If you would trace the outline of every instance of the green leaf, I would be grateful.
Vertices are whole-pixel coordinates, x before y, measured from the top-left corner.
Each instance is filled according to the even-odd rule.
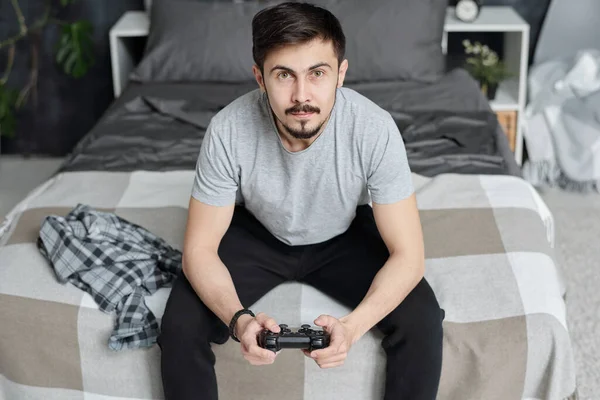
[[[62,64],[65,60],[67,55],[71,50],[70,44],[66,44],[61,47],[59,47],[57,52],[56,59],[57,63]]]
[[[16,121],[15,114],[16,103],[18,96],[18,91],[13,89],[8,88],[4,85],[0,84],[0,136],[5,136],[10,138],[14,137],[16,129]]]
[[[72,73],[74,66],[77,61],[78,55],[75,53],[77,52],[73,52],[69,54],[67,59],[64,64],[64,69],[67,74],[72,75]]]
[[[64,72],[76,78],[83,77],[95,63],[94,50],[94,44],[92,39],[93,31],[93,27],[89,21],[82,20],[69,24],[63,26],[59,43],[56,53],[56,60],[58,64],[62,66]]]

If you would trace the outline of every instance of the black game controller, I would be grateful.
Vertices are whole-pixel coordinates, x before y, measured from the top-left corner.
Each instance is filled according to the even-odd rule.
[[[330,335],[326,332],[322,330],[315,330],[310,328],[310,325],[306,324],[302,325],[300,329],[293,331],[284,324],[279,325],[281,330],[278,334],[266,329],[260,332],[258,336],[258,343],[260,347],[276,352],[282,349],[292,348],[299,349],[307,349],[311,351],[328,347],[330,342]]]

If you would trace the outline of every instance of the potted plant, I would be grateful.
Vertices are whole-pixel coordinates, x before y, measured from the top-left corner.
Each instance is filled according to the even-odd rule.
[[[16,114],[31,98],[34,108],[37,102],[37,85],[39,65],[41,37],[45,28],[50,25],[57,25],[60,29],[60,36],[55,46],[55,52],[56,61],[61,67],[64,73],[75,78],[83,77],[95,63],[92,38],[93,30],[91,23],[85,20],[70,22],[56,18],[59,11],[57,5],[64,8],[76,0],[44,0],[44,12],[37,19],[33,19],[27,24],[18,0],[10,0],[18,27],[18,31],[8,38],[0,38],[0,51],[7,51],[6,64],[4,71],[0,76],[0,137],[14,138],[17,126]],[[29,39],[30,49],[30,79],[24,87],[20,88],[11,87],[9,79],[15,59],[17,42]]]
[[[479,83],[482,90],[486,95],[488,99],[492,100],[495,98],[498,85],[505,79],[513,75],[506,69],[503,62],[499,60],[498,54],[486,45],[482,45],[479,41],[472,44],[469,40],[463,40],[464,52],[470,56],[466,60],[467,65],[466,68],[470,73]]]

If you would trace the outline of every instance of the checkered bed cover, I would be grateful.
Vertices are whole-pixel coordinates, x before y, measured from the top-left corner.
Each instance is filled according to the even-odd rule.
[[[532,187],[522,179],[507,176],[445,175],[429,178],[413,174],[424,232],[426,253],[426,276],[445,311],[443,365],[438,399],[576,399],[576,374],[564,303],[565,290],[553,253],[553,223],[551,214]],[[0,399],[88,399],[99,400],[132,399],[162,399],[159,347],[113,351],[107,344],[115,323],[115,314],[101,312],[91,296],[69,283],[61,284],[35,245],[42,220],[49,215],[65,215],[79,203],[112,212],[147,229],[181,250],[194,171],[148,172],[94,172],[62,172],[38,187],[12,210],[0,227]],[[324,371],[298,351],[283,351],[273,365],[259,368],[249,365],[240,355],[237,343],[230,341],[223,345],[213,345],[221,400],[285,398],[289,400],[328,399],[361,400],[382,398],[385,356],[380,346],[381,334],[373,329],[352,348],[344,367]],[[292,281],[275,288],[253,306],[292,326],[312,322],[321,312],[340,317],[350,310],[313,288]],[[162,288],[146,299],[147,305],[160,320],[170,288]]]

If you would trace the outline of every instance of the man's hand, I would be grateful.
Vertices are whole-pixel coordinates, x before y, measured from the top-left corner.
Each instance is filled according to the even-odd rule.
[[[258,313],[255,318],[247,315],[240,316],[236,324],[236,336],[240,339],[242,353],[245,359],[253,365],[265,365],[273,363],[277,354],[269,350],[261,348],[258,344],[257,336],[265,328],[276,333],[280,331],[280,327],[274,320],[263,313]]]
[[[318,326],[323,327],[330,335],[330,343],[328,347],[310,352],[305,349],[303,351],[306,356],[315,360],[319,367],[323,369],[341,366],[344,362],[351,347],[358,339],[352,326],[343,320],[339,320],[329,315],[321,315],[313,322]]]

